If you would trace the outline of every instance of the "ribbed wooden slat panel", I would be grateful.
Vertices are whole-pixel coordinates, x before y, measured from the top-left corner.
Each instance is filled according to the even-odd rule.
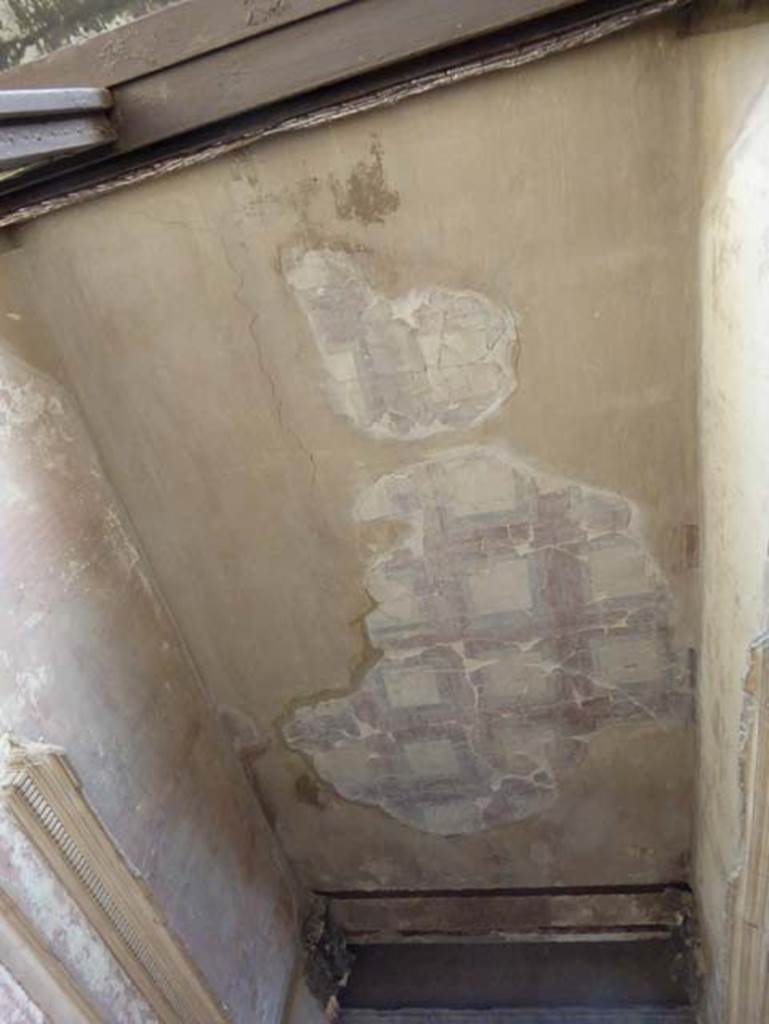
[[[167,928],[163,915],[140,880],[134,876],[85,799],[79,783],[59,750],[12,739],[6,735],[0,742],[0,800],[42,855],[96,930],[100,938],[164,1024],[228,1024],[225,1013],[206,988],[197,969]]]

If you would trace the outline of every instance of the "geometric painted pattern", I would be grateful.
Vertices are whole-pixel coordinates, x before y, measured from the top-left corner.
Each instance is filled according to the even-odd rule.
[[[365,578],[373,606],[365,625],[379,659],[351,694],[310,703],[297,709],[282,729],[288,744],[311,759],[316,771],[344,797],[377,805],[398,819],[420,829],[446,835],[473,832],[521,820],[542,811],[557,798],[560,782],[582,759],[592,734],[618,723],[679,720],[689,715],[690,697],[679,658],[671,648],[669,589],[644,547],[632,505],[623,497],[545,473],[495,447],[459,448],[381,478],[362,494],[355,509],[363,542],[385,536],[385,548],[372,551]]]
[[[352,423],[372,436],[406,441],[471,426],[493,415],[516,389],[517,332],[513,314],[483,294],[431,286],[391,297],[373,287],[358,259],[345,252],[321,249],[286,252],[282,259],[282,270],[309,324],[326,372],[327,393],[336,410]]]

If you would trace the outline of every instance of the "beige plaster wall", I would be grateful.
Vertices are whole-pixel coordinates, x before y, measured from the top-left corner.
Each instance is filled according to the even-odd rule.
[[[213,993],[230,1011],[232,1022],[279,1021],[293,965],[296,921],[293,888],[286,867],[206,697],[186,649],[158,592],[140,547],[107,480],[72,396],[55,377],[55,363],[45,357],[45,340],[13,284],[15,252],[2,255],[0,387],[0,731],[63,747],[86,795],[130,865],[147,884],[176,935],[200,967]],[[3,825],[0,854],[2,883],[20,907],[29,908],[35,924],[108,1022],[155,1020],[125,981],[111,977],[116,970],[75,909],[66,910],[49,877]]]
[[[286,1024],[322,1024],[326,1019],[323,1009],[318,1001],[309,991],[303,979],[299,977],[287,1013]]]
[[[751,647],[768,625],[767,554],[769,535],[769,288],[766,254],[769,237],[769,30],[764,22],[702,37],[695,42],[702,75],[703,152],[705,179],[701,245],[702,322],[701,383],[701,444],[703,524],[703,607],[699,711],[699,801],[695,876],[706,962],[706,1006],[709,1021],[729,1021],[725,1003],[733,924],[731,914],[734,889],[740,880],[743,864],[745,796],[743,754],[752,723],[751,701],[744,691]]]
[[[306,881],[321,889],[483,887],[651,882],[686,878],[691,808],[691,729],[686,720],[686,666],[696,618],[691,598],[692,527],[697,517],[695,420],[696,198],[690,185],[696,150],[695,95],[674,26],[663,23],[517,71],[501,73],[309,132],[267,140],[239,154],[44,218],[19,231],[18,264],[50,336],[64,378],[76,397],[182,632],[288,854]],[[448,620],[412,588],[423,563],[413,544],[420,516],[364,515],[373,500],[397,501],[404,479],[412,502],[437,507],[420,489],[436,464],[444,478],[442,503],[471,517],[499,515],[510,540],[515,489],[567,507],[566,521],[588,547],[576,555],[562,537],[552,543],[569,565],[592,563],[594,537],[613,537],[625,557],[605,572],[599,634],[651,623],[665,640],[664,664],[648,686],[641,678],[567,679],[569,700],[559,702],[531,664],[533,694],[542,681],[545,711],[530,745],[519,737],[507,748],[516,762],[484,772],[502,748],[469,750],[480,720],[467,703],[473,673],[506,663],[509,651],[469,655],[467,630],[484,620],[480,612],[460,629],[465,661],[441,663],[465,690],[449,707],[455,745],[406,750],[408,764],[392,798],[358,776],[355,766],[393,755],[382,719],[362,727],[360,696],[382,687],[381,609],[393,616],[393,591],[378,592],[377,568],[411,552],[405,602],[436,631]],[[335,328],[292,271],[308,254],[330,252],[342,270],[326,283],[348,352],[329,349]],[[436,774],[468,763],[479,779],[444,814],[428,817]],[[377,352],[395,360],[394,372],[345,371],[358,324]],[[450,366],[471,351],[473,370],[457,375],[429,353],[436,331],[445,335]],[[312,738],[337,698],[333,765]],[[462,586],[470,568],[464,554],[446,562],[450,586]],[[351,741],[341,720],[352,708],[354,734],[380,745],[374,752]],[[408,381],[415,338],[430,368]],[[386,393],[400,420],[379,419],[375,403]],[[492,334],[504,348],[494,367],[481,351]],[[464,489],[462,458],[483,471]],[[395,635],[418,663],[413,630]],[[552,526],[547,513],[536,512],[526,530]],[[636,657],[656,664],[659,651],[640,647]],[[425,739],[422,712],[414,713],[418,741]],[[404,788],[416,792],[416,807],[404,807]],[[423,535],[443,544],[442,526]],[[517,613],[512,591],[503,613]],[[553,661],[563,682],[566,662]]]

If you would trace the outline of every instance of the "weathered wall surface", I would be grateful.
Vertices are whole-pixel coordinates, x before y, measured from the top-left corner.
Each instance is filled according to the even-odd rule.
[[[557,802],[562,782],[585,759],[591,737],[614,724],[686,724],[690,707],[685,664],[678,663],[669,629],[670,594],[632,527],[630,506],[619,498],[551,477],[491,446],[467,446],[382,477],[362,493],[353,514],[363,527],[396,523],[401,534],[369,563],[364,584],[374,606],[365,618],[367,635],[380,656],[349,695],[300,706],[282,729],[291,747],[310,756],[316,769],[342,796],[379,806],[398,819],[426,831],[445,835],[470,834],[534,817]]]
[[[55,952],[56,959],[64,967],[79,993],[106,1024],[158,1024],[156,1015],[113,957],[98,934],[32,843],[19,828],[7,810],[0,810],[0,863],[3,891],[48,949]]]
[[[5,1024],[50,1024],[47,1018],[18,983],[14,977],[0,963],[0,1013]]]
[[[0,0],[0,69],[33,60],[62,47],[75,44],[97,34],[117,27],[168,5],[177,0]]]
[[[324,889],[637,883],[684,878],[687,872],[691,793],[686,654],[692,639],[690,581],[696,524],[694,302],[693,96],[676,33],[663,24],[511,73],[502,73],[300,135],[268,140],[240,154],[46,218],[22,230],[17,258],[110,473],[138,530],[163,589],[262,801],[303,878]]]
[[[318,1001],[309,991],[303,980],[299,979],[288,1011],[286,1024],[323,1024],[326,1019],[323,1009]]]
[[[699,800],[696,876],[707,965],[708,1020],[727,1022],[725,1003],[728,965],[734,924],[730,913],[734,888],[739,883],[744,861],[745,807],[743,751],[752,727],[752,698],[744,691],[752,647],[769,623],[769,591],[767,584],[769,529],[769,268],[767,261],[769,238],[769,30],[764,23],[697,41],[702,73],[703,153],[707,156],[702,241],[702,303],[701,449],[704,541],[702,650],[699,707],[700,727]]]
[[[233,1021],[278,1021],[293,963],[293,895],[267,828],[154,585],[69,394],[47,371],[43,345],[26,313],[8,293],[2,296],[3,343],[0,352],[0,638],[0,730],[62,746],[83,783],[85,794],[133,868],[145,880],[216,995],[231,1009]],[[53,921],[51,937],[63,961],[89,974],[102,968],[75,927],[63,929]],[[4,885],[21,885],[35,866],[3,832]],[[31,877],[28,887],[43,927],[54,912],[54,901],[42,898],[45,882]],[[128,995],[103,1018],[122,1021],[146,1019],[128,1005]],[[12,294],[13,253],[7,253],[3,277]]]

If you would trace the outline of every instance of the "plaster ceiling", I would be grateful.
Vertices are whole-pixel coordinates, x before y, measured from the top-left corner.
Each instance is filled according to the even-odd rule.
[[[694,512],[694,373],[689,259],[695,222],[688,179],[692,147],[690,99],[671,32],[663,26],[637,32],[521,70],[506,72],[242,152],[46,218],[23,229],[18,261],[48,328],[58,371],[75,393],[205,684],[289,855],[307,883],[325,890],[573,885],[668,881],[686,877],[690,803],[689,593]]]

